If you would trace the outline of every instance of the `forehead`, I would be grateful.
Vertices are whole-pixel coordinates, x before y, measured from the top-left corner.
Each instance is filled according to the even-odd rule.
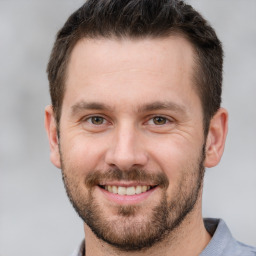
[[[147,68],[149,71],[153,69],[153,70],[165,72],[170,75],[176,71],[176,69],[180,69],[180,71],[188,71],[193,64],[194,54],[193,46],[184,37],[176,35],[162,38],[154,38],[132,39],[126,38],[120,39],[112,38],[114,39],[98,38],[93,39],[87,38],[79,39],[71,53],[71,56],[68,67],[68,76],[72,71],[80,69],[81,65],[84,67],[83,73],[85,74],[91,72],[95,73],[104,71],[109,72],[117,70],[116,64],[122,64],[122,68]],[[157,68],[161,68],[161,70],[156,70]]]
[[[66,91],[65,90],[64,100],[82,100],[85,98],[89,100],[93,100],[97,97],[105,101],[109,99],[118,97],[120,101],[129,98],[135,101],[140,99],[145,95],[148,99],[158,97],[158,101],[166,101],[166,91],[174,98],[176,93],[176,101],[180,101],[178,95],[187,95],[194,91],[193,81],[194,63],[194,54],[193,47],[187,40],[180,36],[171,36],[166,38],[159,38],[153,39],[149,38],[141,39],[89,39],[85,38],[80,40],[75,46],[71,54],[67,70]]]

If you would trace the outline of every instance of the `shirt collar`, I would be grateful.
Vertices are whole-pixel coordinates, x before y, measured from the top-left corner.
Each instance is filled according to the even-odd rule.
[[[71,256],[84,256],[85,254],[85,241],[83,240],[80,245],[73,253]]]
[[[232,235],[224,221],[221,219],[206,218],[204,221],[205,226],[206,230],[210,233],[212,237],[209,243],[200,255],[201,256],[215,255],[218,256],[218,255],[222,255],[228,244],[231,244],[235,242],[234,237],[233,239]]]

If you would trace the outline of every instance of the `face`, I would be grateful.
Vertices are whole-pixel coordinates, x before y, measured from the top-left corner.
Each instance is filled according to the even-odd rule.
[[[193,83],[193,47],[182,37],[170,37],[165,39],[122,40],[94,39],[84,39],[78,42],[72,53],[67,72],[66,90],[63,102],[60,124],[59,155],[53,162],[62,169],[65,186],[71,202],[88,227],[101,239],[121,249],[128,250],[136,250],[148,247],[168,236],[172,236],[174,228],[179,226],[185,218],[189,218],[199,200],[204,169],[204,155],[203,114],[201,104]]]

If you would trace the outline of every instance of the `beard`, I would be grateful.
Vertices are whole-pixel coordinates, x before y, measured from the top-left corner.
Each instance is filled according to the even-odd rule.
[[[120,250],[125,251],[135,251],[144,250],[149,248],[168,237],[169,241],[175,238],[175,231],[181,224],[186,217],[194,208],[200,196],[202,188],[204,173],[205,146],[203,146],[201,155],[195,164],[190,164],[187,168],[181,171],[182,175],[180,176],[179,181],[175,186],[175,190],[168,200],[167,190],[169,183],[167,176],[162,171],[151,175],[148,170],[133,168],[129,170],[123,171],[116,168],[112,168],[105,172],[98,170],[90,171],[85,178],[83,186],[87,188],[87,193],[79,187],[77,178],[72,173],[72,168],[66,169],[64,160],[61,153],[62,171],[62,175],[66,191],[71,203],[78,214],[97,237],[102,240]],[[139,205],[121,205],[113,207],[115,214],[112,215],[104,214],[104,206],[98,202],[93,192],[95,188],[103,181],[148,181],[148,184],[157,184],[161,190],[161,199],[153,204],[149,209]]]

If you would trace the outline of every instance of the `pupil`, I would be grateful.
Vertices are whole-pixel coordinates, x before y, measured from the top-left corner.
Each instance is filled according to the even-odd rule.
[[[157,125],[161,125],[166,123],[166,119],[162,117],[155,117],[154,119],[154,123]]]
[[[93,117],[92,119],[92,123],[95,124],[102,124],[103,122],[103,118],[99,117]]]

